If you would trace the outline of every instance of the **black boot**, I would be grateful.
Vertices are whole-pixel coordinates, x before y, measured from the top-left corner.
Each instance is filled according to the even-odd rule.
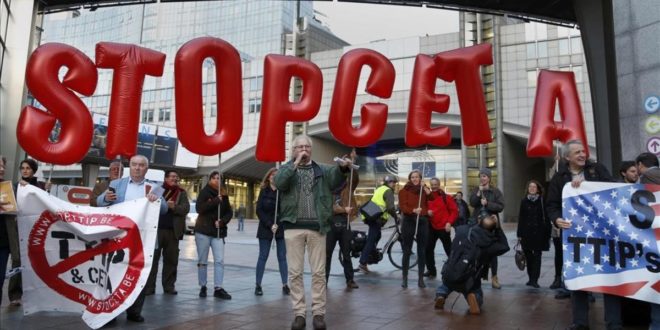
[[[408,279],[407,275],[403,275],[402,282],[401,286],[403,287],[401,288],[407,288],[408,286]]]
[[[562,281],[560,277],[555,277],[553,282],[550,286],[549,288],[552,289],[560,289],[558,288],[562,287]]]
[[[418,287],[421,288],[425,288],[426,286],[425,282],[424,281],[423,277],[420,276],[418,280]]]

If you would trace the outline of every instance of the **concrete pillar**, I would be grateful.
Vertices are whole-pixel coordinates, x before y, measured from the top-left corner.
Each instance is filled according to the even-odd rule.
[[[248,182],[247,187],[247,191],[246,212],[246,218],[252,219],[256,218],[255,210],[256,208],[254,183],[250,182]]]
[[[25,157],[17,142],[16,135],[16,126],[21,110],[25,103],[27,92],[25,86],[25,71],[28,58],[32,48],[35,28],[37,1],[31,0],[15,0],[10,2],[10,13],[7,23],[7,30],[5,43],[6,49],[2,63],[0,82],[0,153],[6,157],[8,162],[5,177],[18,179],[18,162]]]
[[[619,119],[617,127],[621,133],[621,147],[623,159],[632,160],[641,152],[650,152],[660,155],[660,147],[652,145],[654,140],[660,140],[660,113],[658,101],[660,97],[660,33],[660,7],[656,1],[648,0],[612,0],[613,25],[616,54],[616,81],[619,87],[615,94],[618,95]]]
[[[618,168],[622,158],[622,153],[619,122],[619,111],[617,75],[617,55],[615,55],[612,2],[621,3],[627,2],[630,7],[630,1],[577,0],[573,2],[576,15],[581,31],[584,51],[588,66],[588,70],[595,123],[596,146],[598,161],[611,170]],[[649,3],[649,10],[657,12],[657,6]],[[624,93],[630,93],[630,90],[625,90]]]

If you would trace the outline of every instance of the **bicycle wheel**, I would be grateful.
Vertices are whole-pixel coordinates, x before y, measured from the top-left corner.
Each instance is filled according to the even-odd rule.
[[[400,238],[389,246],[387,251],[388,257],[391,263],[398,269],[402,269],[403,261],[402,263],[403,258],[402,239]],[[416,241],[413,241],[412,252],[410,258],[409,269],[413,268],[418,264],[417,255],[415,254],[416,248]]]

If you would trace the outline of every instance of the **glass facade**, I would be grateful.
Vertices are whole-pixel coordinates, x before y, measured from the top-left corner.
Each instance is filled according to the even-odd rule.
[[[0,77],[2,77],[2,71],[5,54],[6,49],[7,31],[9,20],[11,14],[10,9],[11,0],[0,0]],[[1,89],[1,82],[0,87]]]

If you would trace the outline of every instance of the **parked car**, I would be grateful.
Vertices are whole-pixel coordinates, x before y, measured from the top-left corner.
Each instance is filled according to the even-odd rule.
[[[190,206],[190,210],[186,217],[185,229],[185,233],[190,235],[194,234],[194,229],[198,215],[196,209],[196,203],[191,201]]]

